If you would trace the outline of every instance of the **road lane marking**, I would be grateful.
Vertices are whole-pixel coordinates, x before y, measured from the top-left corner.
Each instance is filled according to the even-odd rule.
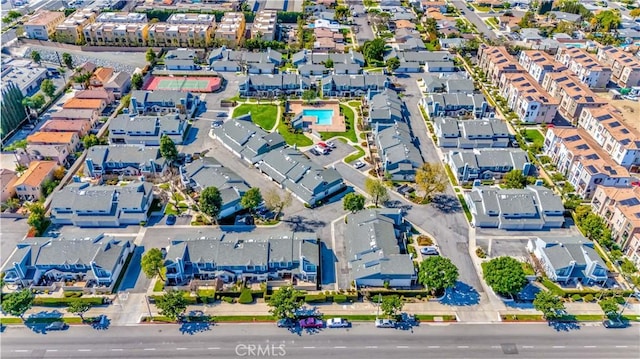
[[[614,347],[619,348],[626,348],[629,346],[625,345],[617,345]]]
[[[208,350],[218,350],[221,348],[219,347],[209,347]]]
[[[32,351],[30,350],[24,350],[18,349],[20,350],[15,350],[15,352],[20,353],[24,353]]]
[[[551,348],[557,348],[555,349],[561,348],[565,348],[565,346],[554,346]]]
[[[79,352],[89,352],[92,350],[90,349],[78,349]]]
[[[440,346],[436,346],[432,345],[427,347],[430,349],[435,349],[440,348]]]
[[[533,346],[522,346],[522,348],[527,349],[531,349],[535,347]]]
[[[180,351],[181,350],[188,350],[188,348],[177,348],[175,349]]]
[[[410,347],[408,346],[397,346],[397,348],[401,349],[405,349]]]
[[[500,346],[491,346],[492,349],[499,349],[502,347]]]
[[[585,348],[597,348],[597,346],[586,345],[586,346],[583,347]]]
[[[468,346],[457,346],[457,348],[461,349],[465,349],[470,347]]]
[[[305,349],[315,349],[315,346],[304,346],[306,347],[302,347]]]
[[[155,348],[146,348],[143,350],[148,351],[154,351],[157,349]]]
[[[50,352],[56,352],[59,350],[55,349],[48,349],[45,351]]]
[[[379,347],[375,346],[367,346],[365,348],[372,349],[376,349]]]
[[[345,346],[334,346],[335,349],[344,349],[347,347]]]
[[[123,349],[119,348],[112,348],[111,351],[123,351]]]

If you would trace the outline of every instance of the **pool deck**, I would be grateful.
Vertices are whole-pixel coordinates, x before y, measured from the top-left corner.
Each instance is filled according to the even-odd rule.
[[[346,124],[344,116],[340,115],[340,106],[339,102],[320,102],[316,104],[306,104],[302,101],[290,101],[289,104],[290,111],[296,114],[302,113],[304,109],[329,109],[333,110],[333,117],[331,125],[319,125],[315,123],[315,116],[305,116],[304,120],[307,122],[306,117],[314,119],[308,122],[312,124],[308,127],[317,132],[346,132]]]

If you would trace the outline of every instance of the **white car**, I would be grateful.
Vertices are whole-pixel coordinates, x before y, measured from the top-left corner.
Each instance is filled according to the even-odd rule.
[[[326,144],[329,148],[335,149],[336,147],[335,143],[332,141],[327,141]]]
[[[347,328],[351,325],[350,324],[346,319],[338,318],[332,318],[327,320],[326,324],[327,328]]]
[[[394,328],[396,327],[396,323],[394,320],[386,319],[376,319],[375,322],[375,326],[378,328]]]
[[[358,161],[354,163],[354,167],[357,169],[359,169],[365,166],[365,165],[362,161]]]

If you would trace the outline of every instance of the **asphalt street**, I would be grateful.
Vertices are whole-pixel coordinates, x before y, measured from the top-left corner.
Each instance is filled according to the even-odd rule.
[[[483,19],[476,14],[473,10],[468,9],[464,1],[451,1],[452,5],[453,5],[459,10],[464,13],[464,17],[477,27],[477,29],[485,36],[493,40],[497,40],[498,38],[494,32],[484,23]]]
[[[512,355],[525,358],[636,358],[640,349],[639,329],[607,330],[600,326],[582,326],[569,331],[559,331],[545,324],[443,325],[423,325],[412,330],[377,329],[370,323],[357,323],[350,329],[322,329],[311,332],[290,332],[286,329],[275,327],[272,323],[248,324],[224,324],[213,326],[144,325],[120,327],[97,331],[85,326],[74,326],[65,331],[38,334],[25,327],[9,327],[2,335],[2,358],[210,358],[232,358],[246,356],[282,356],[296,358],[324,358],[328,356],[359,358],[383,357],[482,358],[494,358]]]

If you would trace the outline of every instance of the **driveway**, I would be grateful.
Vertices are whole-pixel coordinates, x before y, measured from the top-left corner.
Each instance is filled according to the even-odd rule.
[[[315,163],[321,166],[326,167],[330,166],[336,162],[340,161],[350,154],[356,151],[354,147],[348,144],[342,142],[338,140],[331,141],[335,144],[336,148],[332,149],[328,154],[324,154],[315,155],[309,150],[304,153]]]
[[[375,37],[373,33],[371,25],[367,23],[369,16],[368,14],[364,12],[364,5],[353,5],[353,11],[358,13],[358,16],[353,18],[356,25],[352,27],[358,42],[358,45],[362,46],[365,41],[373,40]]]

